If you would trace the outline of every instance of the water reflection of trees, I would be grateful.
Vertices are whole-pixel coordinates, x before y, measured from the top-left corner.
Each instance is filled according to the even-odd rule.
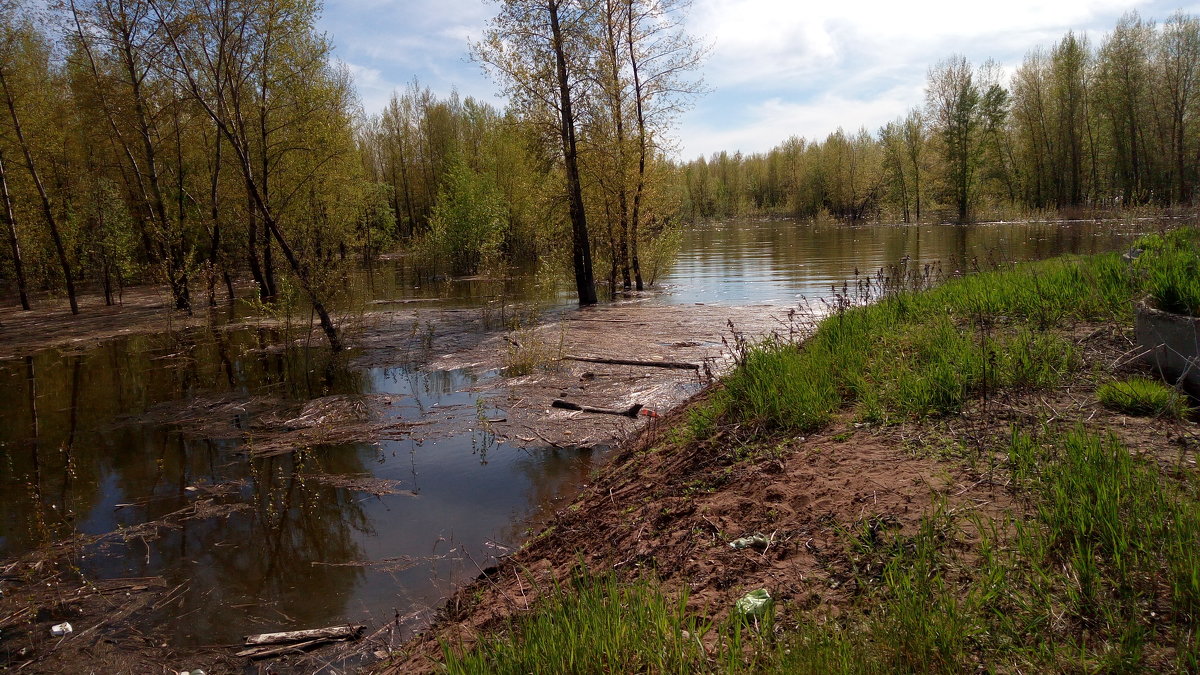
[[[185,640],[233,640],[258,626],[275,627],[311,626],[337,622],[346,612],[345,604],[363,573],[360,567],[336,565],[362,559],[358,536],[369,531],[370,524],[353,491],[328,486],[312,478],[312,459],[320,450],[256,460],[247,468],[251,481],[240,496],[251,507],[225,517],[193,522],[171,532],[155,548],[160,560],[154,561],[174,583],[189,584],[180,606],[164,610],[167,617],[183,617],[173,621],[178,639]],[[336,451],[321,470],[333,473],[361,474],[367,471],[356,452]]]
[[[558,499],[574,491],[576,487],[585,483],[596,466],[597,450],[578,448],[538,448],[521,452],[511,463],[511,471],[525,480],[515,482],[526,486],[522,500],[530,514],[546,514],[552,512]],[[510,544],[524,539],[525,519],[517,519],[510,522],[502,535]],[[509,451],[516,452],[514,448],[504,448]]]
[[[197,498],[188,488],[251,476],[239,496],[253,507],[224,518],[181,522],[157,540],[134,540],[121,556],[89,558],[86,569],[101,576],[162,573],[190,581],[183,602],[218,628],[227,620],[212,602],[270,596],[281,610],[299,619],[336,617],[358,574],[353,568],[313,566],[314,561],[340,562],[357,558],[354,536],[368,525],[350,492],[306,480],[290,458],[276,458],[259,467],[232,457],[230,444],[186,437],[168,425],[143,423],[137,416],[158,403],[209,394],[262,395],[298,400],[334,393],[361,393],[365,375],[328,358],[326,350],[269,350],[274,336],[265,331],[208,329],[164,336],[138,336],[107,342],[85,353],[42,352],[20,362],[0,364],[0,409],[5,411],[0,433],[3,467],[0,483],[0,550],[10,554],[80,531],[97,534],[155,519],[181,509]],[[339,472],[364,473],[367,468],[357,459],[326,468]]]
[[[353,491],[324,484],[313,477],[323,473],[360,475],[367,472],[362,453],[352,449],[305,450],[293,456],[281,456],[229,466],[227,449],[172,433],[158,447],[169,448],[157,460],[119,469],[118,474],[132,482],[154,482],[154,496],[146,503],[121,510],[131,525],[171,514],[208,497],[192,488],[234,474],[247,477],[232,494],[214,501],[245,506],[215,517],[166,521],[168,525],[113,549],[114,555],[89,559],[83,566],[85,571],[100,577],[162,575],[171,587],[181,585],[179,597],[145,620],[171,626],[180,642],[234,641],[240,634],[255,632],[260,625],[291,627],[335,622],[345,614],[345,604],[361,576],[361,568],[335,565],[362,559],[358,538],[371,532],[370,524]]]
[[[830,285],[839,284],[853,276],[856,269],[863,274],[873,274],[878,268],[894,265],[906,257],[917,263],[941,262],[945,272],[982,268],[1010,262],[1045,258],[1069,252],[1090,253],[1119,248],[1135,228],[1115,223],[1007,223],[966,226],[948,225],[895,225],[851,226],[839,224],[818,224],[791,220],[787,221],[736,221],[688,230],[681,257],[670,277],[678,282],[735,284],[718,293],[722,300],[760,301],[756,294],[775,292],[764,288],[758,292],[753,286],[737,287],[739,283],[769,282],[811,297],[827,293]],[[705,291],[685,300],[712,300]]]

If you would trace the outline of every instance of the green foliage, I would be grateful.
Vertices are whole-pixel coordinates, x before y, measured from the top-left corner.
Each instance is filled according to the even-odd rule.
[[[418,250],[427,261],[435,265],[444,264],[455,274],[476,274],[484,264],[497,258],[503,240],[506,211],[501,195],[489,176],[477,172],[461,159],[456,157],[450,164],[433,210],[430,230],[418,246]]]
[[[814,355],[806,350],[802,351],[789,344],[766,343],[751,350],[733,373],[725,379],[725,388],[719,396],[729,412],[744,421],[761,422],[777,427],[802,431],[811,431],[822,427],[830,421],[832,413],[841,403],[833,379],[823,372]]]
[[[641,268],[647,284],[654,285],[657,280],[669,272],[682,246],[683,234],[682,227],[672,226],[657,232],[643,233],[643,240],[640,246]]]
[[[382,183],[364,183],[363,188],[363,195],[359,202],[357,242],[371,253],[388,249],[397,240],[396,215],[389,204],[392,194],[392,186]]]
[[[1134,378],[1106,383],[1097,388],[1096,397],[1104,406],[1117,411],[1136,416],[1161,416],[1179,419],[1184,417],[1190,412],[1185,395],[1161,382],[1143,377]]]
[[[1153,633],[1142,619],[1156,611],[1164,613],[1159,632],[1187,642],[1195,639],[1196,613],[1200,606],[1200,556],[1194,543],[1200,538],[1200,502],[1168,482],[1151,461],[1134,458],[1116,438],[1093,435],[1079,430],[1054,443],[1036,442],[1016,432],[1010,454],[1014,458],[1015,476],[1038,497],[1038,522],[1019,526],[1016,541],[1020,558],[1028,562],[1018,585],[1008,591],[1012,607],[1024,607],[1029,625],[1052,625],[1064,609],[1077,623],[1097,632],[1095,638],[1075,637],[1076,647],[1095,652],[1091,657],[1108,668],[1137,666]],[[1035,605],[1016,596],[1024,590],[1048,599],[1049,603]]]

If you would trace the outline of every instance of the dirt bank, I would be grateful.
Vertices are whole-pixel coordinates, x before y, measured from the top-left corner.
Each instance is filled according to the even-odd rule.
[[[1136,454],[1157,458],[1164,467],[1195,466],[1200,430],[1195,422],[1128,417],[1098,405],[1094,386],[1105,377],[1139,372],[1121,356],[1129,351],[1131,330],[1113,325],[1079,325],[1071,334],[1087,363],[1077,381],[1050,391],[999,392],[971,404],[961,414],[880,428],[861,425],[845,414],[824,431],[805,437],[754,437],[730,426],[699,442],[687,440],[689,408],[680,409],[653,425],[622,450],[574,502],[550,516],[541,534],[451,599],[433,629],[398,652],[384,673],[436,671],[443,643],[456,643],[468,650],[481,635],[504,629],[512,618],[525,614],[546,590],[568,579],[582,562],[591,571],[613,570],[630,577],[652,574],[669,590],[689,589],[689,610],[719,621],[741,594],[765,586],[780,603],[781,627],[793,616],[837,616],[848,610],[858,578],[879,572],[870,556],[859,556],[846,546],[847,536],[874,538],[885,532],[912,534],[935,501],[950,514],[977,513],[984,523],[1007,514],[1019,518],[1032,507],[1010,486],[995,448],[1004,447],[1014,425],[1065,430],[1080,426],[1114,433]],[[767,537],[766,547],[734,550],[732,539],[758,533]]]

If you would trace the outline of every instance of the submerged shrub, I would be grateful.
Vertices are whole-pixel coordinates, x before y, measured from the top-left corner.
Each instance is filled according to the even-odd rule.
[[[418,251],[428,264],[448,267],[453,274],[475,274],[489,261],[498,258],[503,241],[507,211],[502,195],[490,177],[476,171],[460,158],[456,158],[448,170],[432,213],[429,231],[418,244]]]

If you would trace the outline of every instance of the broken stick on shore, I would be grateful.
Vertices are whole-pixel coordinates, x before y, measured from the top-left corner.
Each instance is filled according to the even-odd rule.
[[[366,627],[362,626],[342,625],[323,628],[251,635],[245,638],[245,645],[258,645],[277,644],[317,639],[345,639],[354,637]]]

